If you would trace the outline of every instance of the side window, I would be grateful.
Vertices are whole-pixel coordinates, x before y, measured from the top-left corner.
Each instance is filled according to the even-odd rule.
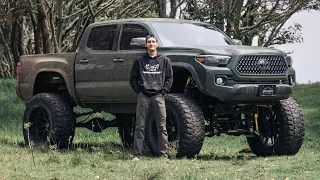
[[[103,26],[97,27],[92,28],[92,29],[89,36],[87,44],[87,47],[93,50],[112,50],[112,47],[115,34],[117,27],[117,25],[111,25],[107,26]]]
[[[145,37],[149,34],[146,28],[140,25],[134,24],[126,24],[123,26],[120,44],[120,50],[142,49],[146,48],[144,46]]]

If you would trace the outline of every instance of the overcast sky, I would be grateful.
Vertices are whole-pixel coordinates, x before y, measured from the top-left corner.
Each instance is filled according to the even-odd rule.
[[[320,82],[320,12],[312,11],[314,12],[302,12],[294,15],[288,20],[287,25],[293,24],[294,22],[302,24],[302,34],[304,41],[301,43],[291,44],[278,46],[277,48],[286,52],[294,51],[291,55],[293,59],[293,66],[296,71],[296,78],[298,83],[319,82]]]

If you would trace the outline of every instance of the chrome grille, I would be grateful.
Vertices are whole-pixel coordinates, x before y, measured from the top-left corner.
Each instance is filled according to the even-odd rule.
[[[250,56],[242,56],[236,68],[240,75],[286,75],[288,70],[288,68],[287,64],[285,60],[282,56],[260,55],[252,55]]]

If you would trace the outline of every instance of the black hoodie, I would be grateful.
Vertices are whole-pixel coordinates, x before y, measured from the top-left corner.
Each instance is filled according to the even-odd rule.
[[[130,84],[133,89],[137,94],[141,92],[147,96],[153,96],[159,93],[163,94],[168,93],[172,85],[173,79],[173,74],[172,67],[170,59],[165,56],[158,54],[154,57],[150,57],[148,53],[146,53],[142,56],[139,56],[135,61],[132,67],[131,71],[130,80]]]

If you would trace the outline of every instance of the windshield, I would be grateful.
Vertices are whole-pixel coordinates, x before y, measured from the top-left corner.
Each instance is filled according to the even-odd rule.
[[[215,27],[211,25],[207,24],[200,24],[181,22],[182,23],[172,22],[151,22],[152,25],[156,31],[160,39],[163,46],[184,46],[188,45],[193,46],[218,46],[233,45],[233,43],[227,36],[222,33]]]

